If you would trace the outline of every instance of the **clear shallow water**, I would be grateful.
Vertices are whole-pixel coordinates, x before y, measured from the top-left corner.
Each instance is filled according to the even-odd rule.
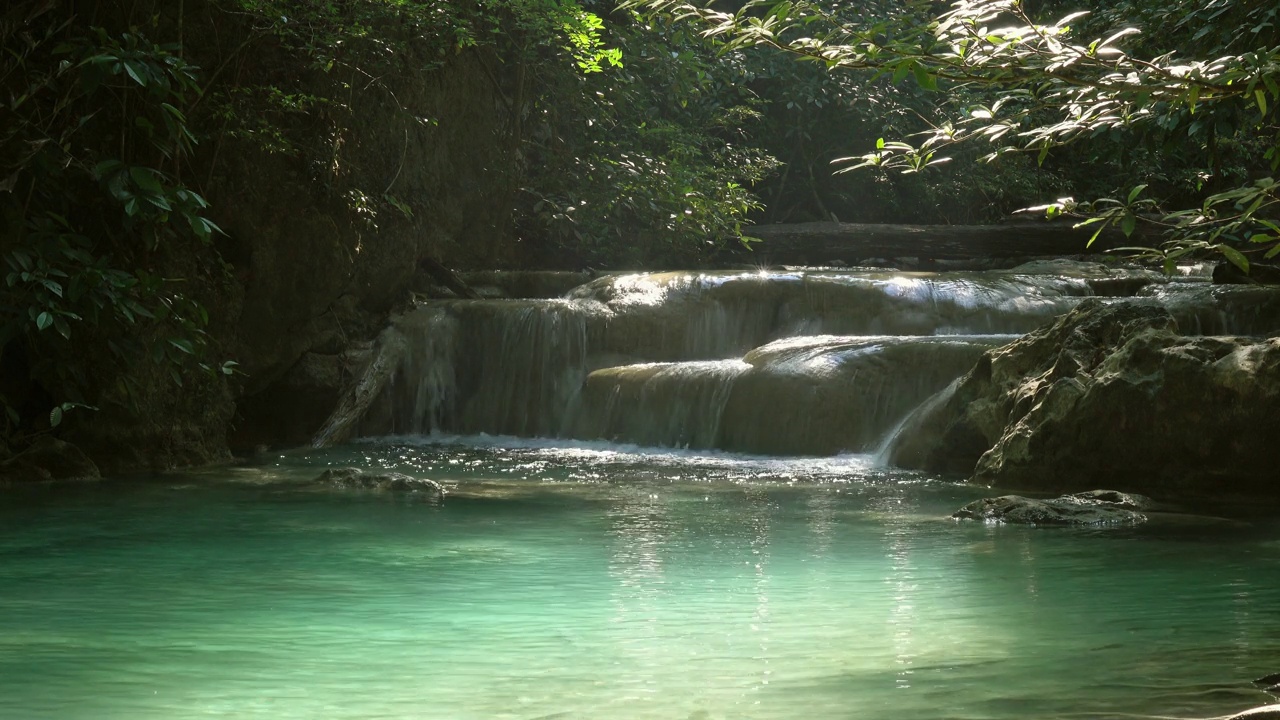
[[[999,719],[1217,715],[1267,702],[1247,681],[1280,668],[1280,522],[1163,522],[1135,529],[1079,530],[956,525],[945,515],[982,492],[915,475],[870,469],[860,457],[781,461],[471,437],[467,441],[401,439],[287,456],[258,467],[220,469],[96,487],[37,488],[0,493],[0,718],[608,718]],[[329,464],[392,468],[435,478],[454,486],[442,506],[401,495],[318,489],[304,482]]]

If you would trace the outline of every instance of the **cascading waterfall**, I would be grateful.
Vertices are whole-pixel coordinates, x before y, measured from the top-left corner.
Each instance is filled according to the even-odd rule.
[[[377,398],[364,404],[358,433],[445,433],[561,437],[766,454],[813,455],[877,451],[911,411],[967,371],[981,354],[1064,313],[1095,291],[1088,278],[1012,272],[956,273],[903,273],[860,271],[793,271],[785,272],[646,273],[598,277],[555,299],[429,301],[396,320],[380,344],[403,348]]]
[[[370,408],[361,430],[402,434],[450,432],[545,436],[558,434],[568,405],[574,400],[586,376],[587,319],[594,309],[590,302],[562,300],[530,300],[522,301],[451,301],[428,304],[398,319],[393,326],[407,348],[379,403]]]

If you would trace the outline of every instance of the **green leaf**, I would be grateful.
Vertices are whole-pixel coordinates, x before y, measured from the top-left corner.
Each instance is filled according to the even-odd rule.
[[[936,91],[938,88],[936,75],[931,74],[923,65],[916,65],[913,69],[914,75],[917,82],[922,88],[931,91]]]
[[[1132,204],[1135,200],[1147,186],[1146,184],[1141,184],[1134,187],[1130,192],[1128,197],[1127,204]]]
[[[143,74],[146,70],[145,66],[135,62],[129,61],[125,61],[123,64],[125,70],[129,77],[133,79],[138,85],[145,87],[147,84],[143,78]]]
[[[169,342],[172,346],[187,354],[194,354],[195,351],[193,343],[189,340],[184,338],[180,338],[176,339],[170,339]]]
[[[1254,91],[1255,99],[1261,115],[1265,117],[1267,113],[1267,108],[1266,93],[1260,88]]]
[[[53,317],[48,311],[39,313],[36,319],[36,323],[38,330],[44,331],[53,324]]]
[[[96,179],[100,180],[110,173],[119,169],[124,165],[121,161],[113,159],[100,162],[93,168],[93,174]]]
[[[1127,237],[1131,236],[1136,228],[1136,216],[1130,214],[1126,214],[1121,221],[1121,229]]]
[[[892,83],[895,85],[903,80],[912,70],[914,65],[914,61],[905,61],[898,64],[892,77]]]
[[[156,194],[163,194],[163,186],[157,178],[154,170],[140,166],[134,166],[129,169],[130,176],[137,186],[149,192]]]
[[[1217,248],[1229,261],[1243,272],[1247,274],[1249,271],[1249,261],[1243,254],[1234,248],[1226,245],[1218,245]]]
[[[63,418],[63,411],[61,407],[54,407],[50,412],[49,418],[50,426],[53,427],[57,427],[61,422]]]

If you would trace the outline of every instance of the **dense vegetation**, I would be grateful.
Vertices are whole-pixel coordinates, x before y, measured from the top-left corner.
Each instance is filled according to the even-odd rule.
[[[688,3],[684,0],[635,0],[620,7],[595,0],[207,0],[108,2],[15,0],[1,10],[0,249],[6,282],[0,284],[0,436],[16,444],[93,412],[164,418],[225,403],[237,378],[235,319],[256,269],[250,258],[268,241],[219,227],[244,209],[238,191],[258,167],[306,187],[315,212],[345,217],[364,234],[335,251],[357,266],[366,236],[426,226],[449,211],[408,180],[441,118],[418,96],[466,59],[483,73],[484,85],[430,91],[486,119],[483,192],[494,197],[492,224],[508,237],[520,262],[569,267],[692,263],[741,235],[744,223],[816,220],[983,223],[1027,207],[1140,236],[1141,254],[1166,264],[1194,254],[1219,253],[1242,267],[1280,253],[1275,170],[1280,164],[1280,21],[1275,4],[1258,0],[959,1],[947,6],[925,1]],[[371,103],[389,112],[390,124],[370,121]]]
[[[1194,253],[1216,250],[1247,271],[1250,253],[1268,258],[1280,253],[1276,182],[1270,175],[1280,166],[1280,132],[1275,109],[1280,100],[1280,11],[1271,3],[1248,0],[1216,0],[1206,3],[1147,0],[1099,4],[1058,17],[1068,3],[1047,3],[1033,10],[1019,0],[960,0],[931,18],[932,2],[907,2],[884,15],[838,4],[748,2],[732,13],[677,0],[638,0],[630,4],[695,22],[727,52],[764,47],[806,60],[832,73],[860,76],[869,87],[911,81],[938,94],[917,132],[880,139],[863,153],[834,161],[853,167],[919,173],[980,147],[982,163],[997,163],[1011,157],[1030,156],[1076,193],[1040,207],[1049,215],[1073,214],[1100,228],[1114,224],[1130,235],[1145,222],[1161,234],[1161,247],[1136,251],[1167,264]]]

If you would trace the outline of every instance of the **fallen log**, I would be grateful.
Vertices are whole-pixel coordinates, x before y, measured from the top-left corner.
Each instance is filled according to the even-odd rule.
[[[872,261],[912,260],[926,265],[930,261],[967,261],[1095,254],[1124,245],[1156,244],[1159,238],[1126,238],[1118,231],[1105,231],[1089,246],[1096,225],[1076,229],[1066,222],[1015,222],[993,225],[900,225],[816,222],[812,223],[765,225],[744,228],[743,235],[764,241],[752,244],[753,253],[735,252],[736,257],[752,256],[764,262],[787,264],[855,264]]]
[[[442,264],[437,260],[429,256],[423,256],[418,263],[418,267],[436,282],[447,288],[460,298],[471,299],[479,299],[480,295],[453,271]]]

